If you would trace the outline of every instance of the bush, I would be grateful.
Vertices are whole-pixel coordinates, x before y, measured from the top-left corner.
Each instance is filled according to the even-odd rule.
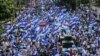
[[[1,27],[0,29],[0,33],[1,35],[4,31]]]

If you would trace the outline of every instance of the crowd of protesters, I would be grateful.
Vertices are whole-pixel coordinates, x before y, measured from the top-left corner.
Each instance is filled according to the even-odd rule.
[[[18,21],[12,24],[6,24],[8,25],[4,26],[5,32],[1,35],[0,48],[0,56],[100,56],[100,22],[99,24],[96,20],[97,16],[97,11],[95,10],[93,10],[87,6],[81,6],[77,11],[73,11],[69,10],[69,12],[65,7],[61,7],[53,6],[54,7],[50,7],[50,9],[45,11],[42,11],[44,12],[40,14],[42,15],[35,15],[35,10],[34,8],[30,8],[25,10],[17,16]],[[69,50],[65,53],[62,51],[63,47],[62,43],[59,42],[61,34],[63,37],[64,35],[62,28],[65,31],[69,30],[72,32],[70,32],[75,38],[78,43],[78,45],[72,44],[75,46],[73,48]],[[78,50],[76,50],[72,49],[74,48]]]

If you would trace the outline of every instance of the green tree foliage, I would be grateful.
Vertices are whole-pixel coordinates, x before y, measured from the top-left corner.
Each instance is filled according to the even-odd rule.
[[[4,29],[0,28],[0,33],[1,35],[4,31]]]
[[[96,2],[99,6],[100,4],[100,0],[96,0]]]
[[[83,4],[87,4],[91,1],[89,0],[60,0],[60,3],[64,5],[69,7],[70,8],[75,9],[78,5]]]
[[[15,0],[17,7],[24,5],[25,5],[31,0]]]
[[[87,4],[91,1],[89,0],[81,0],[81,3],[83,4]]]
[[[62,3],[66,5],[68,5],[69,3],[69,5],[75,2],[75,0],[61,0]]]
[[[17,11],[20,11],[18,12],[22,11],[25,6],[29,4],[28,3],[32,0],[15,0],[15,4],[17,8]]]
[[[90,2],[90,0],[61,0],[62,3],[66,5],[66,4],[70,4],[69,5],[74,3],[81,4],[86,4]]]
[[[15,9],[15,5],[14,0],[0,0],[0,20],[4,19],[9,18],[13,15],[14,15],[16,7]]]

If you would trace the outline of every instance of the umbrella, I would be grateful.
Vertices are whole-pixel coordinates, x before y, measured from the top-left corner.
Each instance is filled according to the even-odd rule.
[[[47,26],[46,25],[46,22],[40,22],[40,26],[43,27]]]

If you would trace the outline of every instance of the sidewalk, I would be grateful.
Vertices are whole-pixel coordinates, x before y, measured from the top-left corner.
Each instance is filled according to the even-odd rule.
[[[100,14],[100,8],[98,7],[92,6],[93,9],[97,9]]]
[[[93,9],[97,9],[98,14],[97,12],[98,16],[98,19],[100,19],[99,17],[100,13],[100,8],[98,7],[92,6]]]

